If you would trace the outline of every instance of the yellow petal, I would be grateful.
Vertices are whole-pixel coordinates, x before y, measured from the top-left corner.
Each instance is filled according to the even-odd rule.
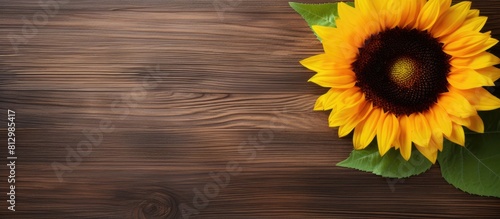
[[[416,19],[421,9],[425,4],[426,0],[422,1],[423,0],[419,0],[415,1],[399,1],[401,5],[402,10],[401,15],[399,27],[413,27],[416,21]]]
[[[494,96],[486,90],[483,88],[472,88],[474,89],[464,90],[456,90],[453,92],[459,93],[465,97],[476,110],[481,111],[485,111],[494,110],[500,108],[500,99]]]
[[[377,128],[377,139],[379,151],[380,155],[383,156],[391,147],[397,135],[399,127],[399,122],[395,115],[391,113],[385,113],[380,119],[379,125]]]
[[[320,54],[305,59],[300,61],[301,64],[305,67],[313,71],[323,71],[331,69],[333,69],[335,65],[332,58],[325,54]]]
[[[401,129],[399,127],[397,131],[396,137],[393,142],[393,145],[396,150],[400,150],[399,149],[401,146],[400,137],[401,133]],[[399,118],[398,120],[398,126],[399,124]]]
[[[414,27],[416,25],[418,17],[425,5],[428,1],[426,0],[417,0],[415,1],[416,5],[415,13],[412,17],[408,17],[408,20],[410,20],[408,27]],[[408,16],[410,16],[409,13]]]
[[[429,147],[434,147],[441,151],[443,150],[443,133],[441,132],[437,132],[433,131],[432,134],[433,132],[429,145]]]
[[[484,133],[484,125],[483,121],[480,116],[476,114],[477,115],[472,116],[468,118],[470,121],[470,125],[466,127],[473,131],[480,133]]]
[[[409,123],[409,119],[408,116],[404,115],[399,117],[399,124],[400,130],[399,141],[398,141],[400,145],[400,152],[403,158],[408,161],[410,159],[411,155],[412,147],[411,149],[412,144],[411,137],[413,131],[412,128]]]
[[[332,41],[334,42],[338,45],[344,44],[349,45],[355,48],[361,48],[366,40],[368,36],[364,30],[360,32],[358,27],[359,25],[355,27],[350,26],[350,24],[343,19],[336,20],[336,22],[339,29],[342,29],[343,33],[342,38],[342,40],[338,41]]]
[[[438,126],[442,132],[448,135],[451,135],[452,129],[452,123],[447,112],[440,106],[436,104],[431,109],[433,118],[432,116],[433,121],[438,124]]]
[[[342,19],[344,21],[349,22],[351,26],[356,26],[357,24],[355,21],[359,19],[359,17],[358,10],[343,2],[339,2],[338,5],[338,14],[341,20]]]
[[[468,12],[467,17],[467,19],[471,19],[479,16],[480,15],[480,11],[477,9],[472,9]]]
[[[401,9],[402,9],[400,21],[399,25],[400,27],[404,27],[408,26],[411,21],[416,17],[416,6],[417,2],[415,1],[399,1],[399,2],[401,5]]]
[[[339,127],[338,132],[339,137],[344,137],[348,135],[355,127],[369,115],[373,108],[373,104],[368,102],[364,102],[362,105],[361,110],[355,114],[355,115],[346,119],[345,124]]]
[[[489,34],[474,33],[467,36],[463,36],[462,38],[449,43],[444,46],[443,51],[450,55],[454,57],[472,57],[477,55],[487,50],[497,44],[498,40],[494,39],[493,40]]]
[[[385,0],[372,0],[372,3],[375,10],[378,11],[382,10],[385,4]]]
[[[440,0],[440,15],[441,15],[448,10],[449,10],[452,3],[452,0]]]
[[[356,10],[357,9],[360,10],[361,14],[365,17],[371,17],[377,11],[373,10],[373,6],[374,7],[371,0],[357,0],[355,1],[354,1]]]
[[[463,24],[457,31],[459,35],[462,32],[466,32],[470,31],[474,32],[478,32],[483,28],[486,23],[488,19],[488,17],[483,16],[479,16],[481,17],[467,18],[464,22]]]
[[[354,24],[350,20],[343,18],[336,20],[336,23],[337,27],[343,31],[342,40],[337,43],[351,45],[356,48],[361,48],[364,44],[364,43],[367,38],[369,29],[360,28],[362,29],[358,28],[366,23],[366,22],[357,19],[361,19],[363,18],[359,15],[352,19],[356,19],[358,20],[354,21],[358,23]],[[340,6],[342,4],[339,4],[339,8]],[[349,7],[351,6],[347,6],[345,7]]]
[[[341,1],[338,5],[338,11],[340,19],[339,18],[336,22],[338,28],[343,30],[345,34],[344,39],[350,43],[357,48],[360,48],[366,39],[371,33],[369,29],[365,28],[358,28],[362,26],[366,27],[365,25],[372,19],[366,19],[363,15],[360,10],[354,8],[348,5]]]
[[[342,109],[344,110],[332,110],[330,113],[328,121],[329,123],[329,127],[337,127],[343,125],[345,122],[345,120],[353,115],[353,110],[348,110]]]
[[[442,136],[445,131],[449,136],[451,134],[452,130],[452,124],[448,114],[438,105],[436,104],[423,114],[427,119],[431,128],[431,134],[432,132],[431,141],[433,138],[437,142],[442,141]]]
[[[448,82],[453,86],[459,89],[468,89],[485,86],[493,86],[495,85],[491,78],[482,75],[472,69],[463,68],[461,69],[457,69],[451,72],[448,76]]]
[[[350,63],[347,65],[343,63],[339,64],[340,63],[333,60],[337,60],[333,56],[328,54],[320,54],[305,59],[300,61],[301,64],[305,67],[313,71],[320,72],[326,72],[337,75],[350,74],[354,75],[354,72],[352,72]]]
[[[331,39],[335,39],[339,37],[340,31],[338,28],[323,26],[313,25],[312,28],[313,30],[318,36],[320,38],[323,40]]]
[[[362,104],[366,102],[364,96],[365,95],[360,92],[356,92],[358,93],[355,93],[349,97],[350,99],[348,103],[337,103],[342,106],[337,107],[336,110],[332,111],[329,117],[329,126],[331,127],[335,127],[339,126],[344,125],[347,119],[354,116],[361,110],[364,105]],[[344,97],[341,96],[345,94],[341,94],[339,97],[338,101],[340,102]]]
[[[321,111],[319,110],[324,110],[324,106],[323,104],[325,97],[326,94],[323,95],[320,96],[320,98],[319,96],[315,103],[314,108],[314,110]]]
[[[375,136],[379,119],[382,113],[382,109],[374,108],[368,117],[362,122],[357,125],[354,131],[353,141],[355,150],[358,150],[366,148],[373,140]]]
[[[359,10],[361,13],[361,17],[362,15],[365,19],[370,20],[376,19],[378,23],[378,12],[377,10],[373,10],[375,6],[373,5],[372,0],[356,0],[355,3],[355,8]]]
[[[387,116],[387,113],[382,112],[379,118],[378,124],[376,128],[376,132],[377,140],[379,151],[382,157],[382,152],[385,151],[385,145],[382,145],[379,143],[387,137],[382,133],[382,128],[384,124],[384,122]],[[388,151],[390,148],[390,144],[387,148]],[[384,153],[385,155],[385,152]]]
[[[399,25],[402,15],[403,8],[401,6],[401,1],[399,0],[387,0],[383,3],[386,3],[382,6],[383,10],[379,11],[379,15],[382,21],[381,24],[390,29],[391,29]]]
[[[353,75],[338,75],[322,74],[318,73],[308,80],[308,82],[312,82],[317,84],[323,87],[342,88],[351,88],[355,85],[356,81],[356,77]]]
[[[453,123],[452,130],[453,128],[452,134],[448,136],[446,134],[445,136],[446,138],[455,143],[459,145],[464,146],[465,144],[465,134],[462,126],[455,123]]]
[[[488,52],[483,52],[479,54],[472,57],[463,58],[461,57],[456,57],[451,60],[450,64],[458,68],[463,68],[480,69],[488,67],[495,65],[500,64],[500,59],[494,55]]]
[[[470,125],[470,120],[467,118],[462,118],[456,117],[452,115],[449,115],[451,120],[452,120],[452,122],[462,126],[466,126]]]
[[[464,1],[457,4],[453,6],[442,15],[438,20],[432,29],[432,33],[435,38],[437,38],[441,36],[446,35],[454,31],[463,24],[468,14],[471,4],[471,2]]]
[[[434,164],[436,163],[437,155],[437,148],[435,147],[422,147],[418,145],[415,145],[415,146],[421,154],[431,162]]]
[[[461,57],[471,57],[481,53],[487,50],[488,50],[494,46],[499,42],[497,39],[491,38],[489,38],[485,41],[483,41],[477,44],[469,45],[464,45],[464,47],[457,51],[455,51],[451,52],[452,56]]]
[[[328,92],[320,96],[317,100],[315,105],[314,110],[329,110],[333,109],[336,104],[336,100],[340,94],[344,92],[347,89],[330,89]]]
[[[469,35],[463,37],[452,42],[447,43],[444,47],[445,51],[454,51],[462,49],[464,47],[481,43],[486,41],[490,36],[479,33],[477,33],[471,32],[473,33],[469,33]]]
[[[350,64],[354,62],[356,57],[357,57],[359,50],[355,47],[348,43],[342,42],[339,43],[335,42],[331,42],[328,40],[323,40],[323,48],[325,52],[325,53],[329,55],[331,59],[338,63],[345,63],[350,65]]]
[[[481,49],[487,50],[496,45],[497,43],[498,45],[499,40],[493,38],[489,38],[482,46],[481,44],[482,48]]]
[[[409,116],[409,119],[410,123],[408,123],[413,125],[412,140],[415,143],[422,146],[428,146],[431,136],[431,128],[426,118],[420,113],[414,113]]]
[[[337,100],[337,109],[339,110],[347,108],[352,108],[350,107],[356,106],[365,101],[365,98],[359,87],[353,87],[349,89],[348,89],[341,94],[339,96]]]
[[[424,6],[420,12],[419,16],[418,16],[415,28],[422,31],[425,30],[429,29],[434,25],[438,18],[440,14],[441,0],[429,0]]]
[[[374,10],[374,6],[372,2],[372,0],[356,0],[355,3],[355,7],[360,13],[359,17],[360,16],[364,22],[361,23],[363,24],[357,24],[359,25],[357,26],[362,25],[363,33],[360,37],[365,38],[365,39],[372,34],[373,34],[377,33],[381,31],[380,18],[380,17],[377,10]]]
[[[415,145],[416,147],[419,151],[425,157],[434,164],[435,164],[437,157],[438,154],[437,149],[436,147],[424,147],[417,145]]]
[[[500,69],[499,69],[495,67],[487,67],[487,68],[475,70],[480,74],[490,78],[492,81],[496,81],[496,80],[500,79]]]
[[[476,111],[466,98],[456,92],[447,92],[447,93],[440,94],[442,95],[438,98],[438,102],[437,104],[441,106],[448,114],[463,118],[465,118],[473,115],[477,112]]]
[[[455,41],[460,39],[461,37],[477,33],[483,28],[486,23],[487,19],[487,17],[478,17],[474,18],[465,20],[461,27],[460,27],[455,31],[446,36],[443,36],[441,39],[442,42],[447,43]]]
[[[480,116],[476,114],[476,115],[466,118],[459,118],[454,116],[450,116],[451,120],[455,123],[466,127],[473,131],[480,133],[483,133],[484,131],[484,124]]]

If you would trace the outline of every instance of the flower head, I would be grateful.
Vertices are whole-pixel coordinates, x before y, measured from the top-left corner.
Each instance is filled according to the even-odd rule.
[[[336,27],[313,26],[314,30],[322,41],[324,53],[306,59],[300,62],[306,67],[317,72],[309,81],[330,89],[327,93],[319,97],[314,110],[332,110],[328,120],[331,127],[338,127],[339,136],[343,137],[354,131],[353,141],[355,149],[365,149],[376,137],[380,154],[384,155],[391,147],[395,147],[407,161],[411,157],[412,144],[434,164],[438,151],[443,149],[443,137],[463,146],[465,142],[464,126],[476,132],[484,132],[484,125],[477,112],[500,108],[500,101],[483,88],[483,86],[494,86],[494,81],[500,78],[500,69],[493,66],[500,63],[500,59],[487,51],[499,41],[492,38],[490,32],[480,33],[488,18],[479,15],[479,11],[471,9],[471,2],[466,1],[451,6],[451,0],[355,0],[355,8],[341,2],[338,6],[339,17],[336,21]]]

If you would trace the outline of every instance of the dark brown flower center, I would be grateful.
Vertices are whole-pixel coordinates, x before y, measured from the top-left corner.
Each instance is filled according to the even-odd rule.
[[[447,76],[450,70],[450,56],[443,52],[443,46],[440,42],[425,31],[421,31],[414,29],[407,29],[395,28],[373,35],[367,39],[363,47],[359,49],[358,57],[352,66],[357,78],[356,85],[365,93],[367,100],[372,102],[375,106],[383,108],[386,112],[390,112],[399,115],[409,115],[413,113],[426,111],[436,102],[439,94],[447,91]]]

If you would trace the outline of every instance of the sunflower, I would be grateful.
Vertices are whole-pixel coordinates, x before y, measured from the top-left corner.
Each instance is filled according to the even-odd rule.
[[[355,0],[353,7],[342,2],[338,4],[338,16],[335,27],[313,26],[315,32],[322,41],[324,53],[302,60],[301,64],[317,73],[309,81],[330,89],[316,100],[314,110],[332,110],[329,117],[329,127],[338,127],[338,137],[344,137],[354,130],[353,139],[354,148],[358,150],[366,148],[376,137],[381,157],[392,147],[398,150],[404,159],[409,160],[413,145],[429,160],[435,164],[438,151],[443,150],[443,137],[464,147],[465,141],[464,126],[473,131],[480,133],[484,132],[484,124],[477,111],[486,111],[500,108],[500,100],[483,88],[485,86],[494,86],[494,81],[500,78],[500,69],[493,66],[500,63],[500,59],[486,51],[499,42],[491,37],[491,32],[480,33],[488,18],[479,15],[479,11],[471,8],[471,2],[465,1],[451,6],[451,0]]]

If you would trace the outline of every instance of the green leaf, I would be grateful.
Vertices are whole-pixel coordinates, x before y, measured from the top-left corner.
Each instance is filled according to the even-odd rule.
[[[440,164],[442,175],[447,182],[464,191],[469,193],[478,195],[500,197],[500,110],[485,112],[479,112],[485,124],[485,133],[481,134],[472,132],[467,132],[466,137],[466,142],[465,147],[458,145],[446,140],[444,144],[444,149],[438,156],[438,160]]]
[[[337,164],[337,166],[352,168],[376,174],[384,177],[397,178],[404,178],[420,174],[428,170],[433,164],[421,154],[417,149],[413,149],[411,157],[409,161],[406,161],[400,154],[400,152],[392,148],[382,157],[380,156],[376,141],[373,141],[365,150],[353,150],[347,159]]]
[[[313,4],[306,4],[293,2],[289,2],[289,5],[297,12],[302,16],[311,28],[314,25],[333,27],[336,27],[336,23],[335,21],[338,17],[338,3]],[[347,2],[348,5],[354,6],[354,2]]]
[[[447,141],[445,141],[443,152],[439,154],[438,158],[441,168],[442,175],[447,182],[464,191],[469,193],[478,195],[500,197],[500,134],[496,133],[489,133],[481,135],[466,135],[466,148]]]

